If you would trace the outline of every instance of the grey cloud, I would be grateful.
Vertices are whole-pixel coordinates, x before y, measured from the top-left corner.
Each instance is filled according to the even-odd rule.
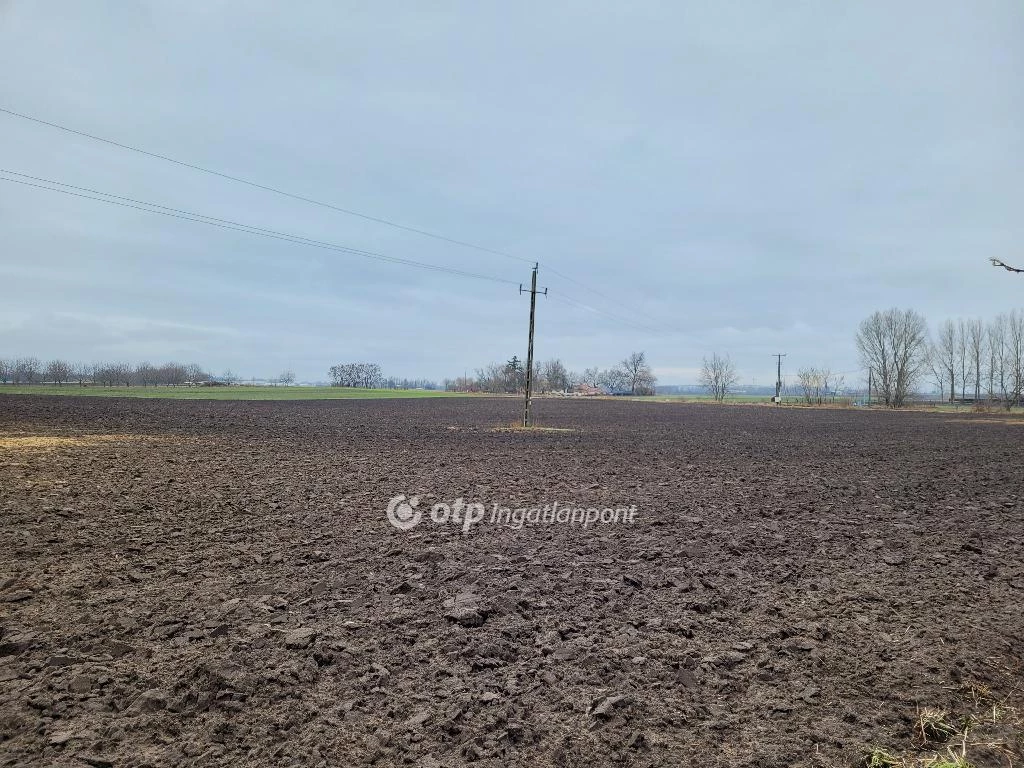
[[[1024,198],[1023,7],[996,0],[987,3],[729,4],[630,3],[404,4],[311,3],[285,10],[277,3],[188,3],[0,4],[0,105],[346,206],[539,260],[553,299],[540,304],[538,355],[559,355],[573,365],[609,364],[631,349],[645,349],[668,383],[688,374],[710,349],[732,353],[746,380],[773,381],[772,352],[789,351],[787,363],[856,368],[852,336],[857,321],[877,307],[913,306],[936,322],[948,316],[990,314],[1021,305],[1022,282],[987,266],[988,255],[1024,261],[1019,211]],[[57,354],[93,359],[113,348],[156,359],[161,349],[258,376],[292,366],[303,378],[318,378],[337,360],[376,355],[388,373],[441,377],[525,350],[525,304],[512,287],[420,272],[0,183],[0,278],[5,282],[0,355]],[[0,115],[2,167],[358,247],[526,281],[528,265],[433,241],[260,192]],[[553,300],[557,292],[659,328],[650,334]],[[547,263],[615,299],[612,304],[543,269]],[[150,324],[119,331],[118,318],[146,318]]]

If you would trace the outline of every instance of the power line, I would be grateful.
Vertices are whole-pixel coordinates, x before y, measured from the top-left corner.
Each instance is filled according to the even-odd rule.
[[[325,248],[395,263],[404,264],[515,285],[514,281],[491,277],[457,269],[428,264],[349,247],[231,220],[208,215],[129,197],[118,195],[93,188],[74,185],[47,178],[30,175],[0,167],[0,172],[30,180],[65,188],[61,189],[0,177],[2,180],[101,202],[106,202],[137,210],[164,215],[256,235],[262,235],[295,243]],[[647,332],[659,333],[658,329],[638,323],[615,314],[576,300],[565,294],[556,293],[553,298],[587,311],[602,315],[622,324]],[[74,190],[79,193],[91,194],[76,194],[65,190]],[[99,194],[102,198],[90,196]]]
[[[499,250],[399,223],[392,220],[367,214],[337,205],[229,174],[121,142],[99,136],[9,109],[0,106],[0,112],[15,117],[140,154],[204,173],[346,214],[463,247],[518,261],[533,264],[534,260]],[[609,296],[545,264],[546,270],[605,300],[616,301]],[[640,312],[653,322],[661,322],[653,316]]]
[[[534,260],[399,223],[392,220],[363,213],[305,196],[177,159],[141,148],[74,129],[70,127],[0,107],[0,112],[19,118],[113,146],[184,167],[294,199],[326,208],[352,216],[453,244],[507,258],[533,264]]]
[[[131,200],[106,193],[95,192],[106,197],[98,197],[70,190],[83,189],[55,182],[49,183],[70,187],[65,189],[0,176],[0,180],[21,185],[169,217],[273,239],[361,256],[372,259],[504,284],[519,285],[516,281],[482,274],[354,248],[245,224],[166,207],[161,205],[142,201],[122,202],[118,200]]]
[[[229,225],[235,227],[276,236],[282,236],[318,245],[330,245],[351,253],[391,259],[399,258],[330,243],[274,230],[216,217],[118,195],[90,188],[77,186],[54,180],[29,175],[7,169],[0,168],[0,173],[4,173],[79,191],[100,195],[104,197],[173,212],[186,216]],[[513,281],[506,281],[513,285]]]
[[[315,239],[177,208],[135,198],[117,195],[93,188],[74,185],[47,178],[30,175],[0,167],[0,173],[11,175],[43,183],[38,184],[0,176],[0,180],[45,190],[184,220],[303,245],[322,248],[384,261],[506,284],[515,285],[515,281],[363,250]],[[556,293],[552,296],[556,300],[611,319],[617,323],[647,332],[658,333],[658,330],[576,300],[567,295]],[[57,189],[47,184],[66,189]]]
[[[621,303],[621,299],[616,299],[609,295],[595,289],[591,288],[585,284],[547,265],[546,270],[551,273],[569,282],[574,284],[587,291],[614,304]],[[662,323],[663,321],[646,312],[633,308],[633,312],[641,316],[654,323]],[[646,330],[656,330],[649,328],[644,328]]]
[[[168,217],[301,245],[320,248],[376,260],[508,285],[518,285],[515,281],[483,274],[350,247],[280,231],[265,228],[136,199],[0,168],[0,173],[22,177],[17,179],[0,176],[0,180],[6,182]],[[556,300],[604,316],[618,323],[649,333],[661,333],[659,329],[645,325],[579,301],[567,295],[555,292],[549,295]]]
[[[585,310],[593,313],[602,315],[616,321],[617,323],[630,326],[638,330],[648,332],[659,333],[658,329],[647,326],[625,318],[621,316],[592,306],[574,299],[565,294],[561,294],[557,292],[550,292],[549,297],[553,299]]]
[[[644,324],[617,314],[609,312],[572,298],[563,293],[549,292],[549,298],[562,302],[593,313],[603,315],[621,325],[629,326],[634,329],[653,334],[660,334],[666,332],[672,332],[682,334],[688,337],[689,342],[705,349],[710,349],[712,346],[692,336],[690,332],[670,326],[659,328]]]
[[[606,294],[591,288],[579,281],[557,270],[549,265],[546,265],[546,271],[551,273],[588,291],[608,301],[615,302],[620,301]],[[651,320],[656,319],[648,316]]]

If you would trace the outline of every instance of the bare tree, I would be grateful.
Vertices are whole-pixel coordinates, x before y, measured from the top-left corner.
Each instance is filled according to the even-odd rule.
[[[542,367],[542,377],[549,391],[558,391],[563,392],[569,389],[570,384],[568,372],[563,362],[559,359],[552,359],[545,362]]]
[[[727,354],[724,358],[716,353],[710,358],[704,356],[700,378],[700,384],[705,387],[717,402],[722,402],[738,381],[739,377],[734,364]]]
[[[126,387],[130,387],[134,381],[135,373],[134,367],[128,363],[121,362],[108,365],[110,379],[114,385],[122,385]]]
[[[821,383],[821,391],[819,395],[819,404],[823,404],[827,398],[831,396],[833,400],[837,383],[831,369],[827,367],[823,367],[818,370]]]
[[[876,390],[880,392],[886,405],[895,408],[901,407],[915,386],[927,364],[928,356],[928,341],[927,326],[923,317],[913,310],[892,309],[876,312],[862,322],[856,336],[856,342],[862,363],[872,374]]]
[[[834,402],[835,390],[842,382],[842,376],[835,380],[830,368],[817,368],[811,367],[798,370],[798,381],[806,403],[811,404],[824,404],[830,396]]]
[[[134,373],[134,379],[137,384],[144,386],[156,386],[159,382],[159,373],[157,368],[146,361],[136,366]]]
[[[290,370],[286,370],[279,375],[278,380],[281,384],[286,386],[294,384],[296,377],[294,372]]]
[[[936,388],[938,389],[940,400],[946,401],[946,385],[948,378],[948,374],[943,364],[943,360],[935,343],[930,343],[928,348],[927,359],[927,367],[930,372]]]
[[[967,391],[968,367],[970,364],[970,356],[967,350],[967,327],[964,323],[964,317],[958,317],[956,323],[956,360],[959,365],[959,375],[961,375],[961,400],[967,399]]]
[[[57,385],[63,385],[69,381],[73,373],[73,367],[69,362],[60,359],[56,359],[50,361],[47,365],[45,373],[45,378]]]
[[[649,368],[641,374],[637,381],[634,394],[647,396],[656,394],[657,379],[652,370]]]
[[[1007,315],[1006,325],[1007,329],[1007,355],[1006,362],[1007,368],[1006,379],[1009,385],[1007,395],[1007,408],[1020,404],[1024,396],[1024,312],[1014,310]]]
[[[1019,404],[1024,398],[1024,312],[1015,311],[998,315],[988,326],[986,334],[989,362],[989,397],[1001,400],[1007,409]]]
[[[156,370],[156,379],[158,384],[170,386],[182,386],[188,379],[188,366],[172,361],[163,364]]]
[[[95,383],[105,387],[113,386],[115,382],[112,374],[111,365],[102,363],[96,363],[91,366],[93,371],[93,379]]]
[[[31,384],[37,382],[41,375],[41,364],[38,358],[32,357],[24,357],[16,360],[14,364],[13,378],[14,384]]]
[[[443,387],[446,391],[465,392],[470,392],[479,391],[476,381],[471,377],[465,376],[458,376],[453,379],[445,379],[443,383]]]
[[[481,369],[477,369],[476,373],[476,377],[474,385],[478,391],[496,393],[504,391],[505,374],[503,365],[499,363],[491,363]],[[332,379],[334,379],[334,373],[332,368]]]
[[[842,393],[845,387],[845,376],[840,374],[833,374],[831,381],[831,389],[830,396],[833,403],[837,395]],[[826,388],[830,385],[826,384]]]
[[[194,384],[210,380],[209,374],[205,372],[201,366],[197,364],[190,364],[185,366],[184,375],[186,381]]]
[[[997,400],[1004,392],[1002,377],[1004,370],[1005,338],[1006,333],[1005,326],[1005,316],[999,315],[986,326],[985,339],[986,352],[988,361],[987,368],[987,395],[990,400]]]
[[[969,363],[974,385],[974,399],[977,403],[981,399],[982,379],[982,366],[985,348],[985,330],[983,322],[979,317],[966,322],[965,333]]]
[[[598,379],[599,383],[598,385],[612,393],[624,393],[630,390],[630,383],[624,370],[617,366],[600,372]]]
[[[95,366],[90,364],[78,364],[74,366],[73,377],[80,386],[85,386],[86,382],[95,380]]]
[[[14,373],[14,365],[10,360],[0,359],[0,383],[5,384],[10,382]]]
[[[958,348],[959,344],[957,328],[952,320],[946,320],[939,328],[935,341],[931,347],[931,366],[940,370],[944,379],[949,388],[949,402],[954,402],[956,395],[957,374],[959,370],[958,361]]]
[[[621,379],[631,395],[645,395],[654,394],[656,379],[643,351],[632,353],[619,363],[618,369],[621,373]]]
[[[123,384],[129,386],[134,373],[134,369],[130,364],[122,363],[106,363],[94,365],[94,379],[103,386],[107,387],[111,387]]]
[[[816,368],[803,368],[798,371],[798,381],[806,403],[809,404],[822,404],[823,393],[822,395],[824,385],[822,371]]]
[[[383,377],[380,366],[375,363],[349,363],[332,366],[329,371],[333,386],[371,388],[380,387],[383,382]]]

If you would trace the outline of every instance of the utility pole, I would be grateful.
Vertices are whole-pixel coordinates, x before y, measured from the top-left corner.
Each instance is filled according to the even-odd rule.
[[[781,370],[781,359],[786,356],[786,353],[776,353],[777,361],[777,370],[776,393],[774,400],[777,404],[781,404],[781,391],[782,387]]]
[[[532,388],[535,318],[536,298],[538,293],[537,286],[537,277],[539,264],[535,263],[532,273],[530,292],[530,309],[528,351],[526,365],[525,398],[523,417],[523,427],[530,427],[530,412]],[[521,283],[520,284],[520,295],[525,291]],[[541,293],[547,296],[547,287]]]

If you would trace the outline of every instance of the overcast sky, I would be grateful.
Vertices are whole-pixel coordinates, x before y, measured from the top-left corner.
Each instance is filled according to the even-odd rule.
[[[916,308],[935,323],[951,316],[990,316],[1024,305],[1024,277],[990,267],[989,255],[1024,264],[1024,5],[1020,1],[647,3],[543,2],[47,2],[0,0],[0,107],[541,263],[537,357],[561,357],[570,367],[609,366],[632,350],[646,350],[663,384],[693,382],[703,353],[731,353],[747,382],[772,383],[775,352],[787,352],[787,369],[824,364],[858,377],[853,332],[865,314],[895,305]],[[472,280],[229,231],[0,181],[0,357],[193,361],[249,376],[270,376],[290,367],[304,380],[322,379],[336,361],[379,361],[387,374],[442,378],[526,352],[528,263],[434,240],[264,192],[0,113],[0,167],[22,173],[357,248],[487,274],[517,285]],[[642,329],[571,304],[567,298],[648,327]],[[546,271],[548,265],[598,293]]]

